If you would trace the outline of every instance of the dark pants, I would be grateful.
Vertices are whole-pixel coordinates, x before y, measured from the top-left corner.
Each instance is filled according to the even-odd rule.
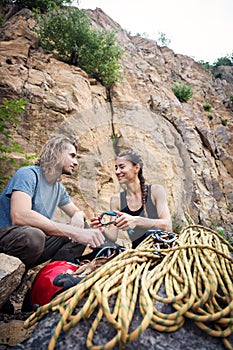
[[[54,260],[64,260],[74,262],[76,257],[81,256],[85,249],[84,245],[77,243],[72,243],[68,238],[64,237],[47,236],[43,231],[37,228],[28,226],[9,226],[0,228],[0,252],[19,258],[24,263],[27,268],[31,268],[51,259]]]

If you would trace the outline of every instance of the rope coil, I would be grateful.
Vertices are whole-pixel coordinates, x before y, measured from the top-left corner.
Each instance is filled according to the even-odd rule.
[[[96,316],[88,333],[86,340],[86,347],[92,350],[111,349],[118,344],[120,349],[124,349],[127,342],[136,340],[145,329],[149,326],[160,332],[174,332],[183,326],[186,318],[192,319],[197,326],[210,335],[216,337],[221,337],[226,348],[232,350],[233,348],[227,338],[233,332],[233,260],[230,254],[232,246],[216,232],[203,226],[193,225],[183,229],[174,247],[165,249],[154,249],[154,238],[149,236],[135,249],[128,249],[91,273],[78,284],[59,295],[49,303],[41,307],[25,321],[24,327],[29,328],[41,319],[48,312],[59,311],[62,315],[48,346],[48,350],[54,349],[58,338],[61,331],[66,331],[75,325],[82,319],[88,318],[96,311]],[[94,345],[94,338],[103,316],[116,331],[116,335],[105,344]],[[132,321],[137,303],[139,303],[140,312],[142,316],[141,324],[132,330]],[[157,302],[172,305],[173,310],[169,313],[163,313],[157,309]],[[115,299],[114,308],[111,308],[110,301],[113,296]]]

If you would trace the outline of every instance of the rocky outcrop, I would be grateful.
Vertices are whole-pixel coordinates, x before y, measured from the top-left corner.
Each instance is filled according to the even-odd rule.
[[[178,330],[171,333],[159,332],[149,327],[137,339],[126,344],[125,350],[133,350],[137,348],[141,350],[146,350],[150,349],[157,350],[163,350],[161,349],[172,350],[176,349],[179,350],[185,349],[194,350],[198,349],[207,350],[222,350],[226,349],[221,338],[211,337],[201,330],[190,320],[186,320],[184,325]],[[39,322],[36,327],[29,340],[26,341],[11,348],[13,350],[43,350],[48,347],[48,345],[59,321],[61,316],[57,313],[50,313]],[[94,318],[93,317],[80,322],[75,326],[66,331],[61,333],[56,342],[55,350],[72,349],[81,350],[88,349],[86,346],[86,342],[87,334],[92,325]],[[116,334],[116,330],[109,326],[107,321],[103,320],[102,324],[96,333],[94,339],[94,345],[106,345]],[[134,312],[134,319],[132,323],[132,330],[142,323],[139,307]],[[119,350],[119,343],[110,349]]]
[[[6,255],[7,254],[0,253],[0,310],[2,306],[6,301],[7,301],[12,293],[17,288],[21,281],[21,279],[25,271],[25,267],[24,265],[18,258]]]

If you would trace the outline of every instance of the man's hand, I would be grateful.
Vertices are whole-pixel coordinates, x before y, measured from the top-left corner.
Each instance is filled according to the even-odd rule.
[[[82,211],[76,211],[72,217],[71,220],[71,225],[74,226],[81,228],[84,228],[85,218],[84,212]]]
[[[103,244],[105,242],[105,238],[101,231],[98,229],[85,229],[80,232],[73,234],[71,238],[73,241],[77,241],[82,244],[86,244],[90,246],[92,248],[96,248]]]

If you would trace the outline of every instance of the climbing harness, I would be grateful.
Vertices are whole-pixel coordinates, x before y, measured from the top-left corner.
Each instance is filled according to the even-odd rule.
[[[233,260],[231,256],[232,246],[216,232],[208,228],[197,225],[191,225],[183,229],[179,236],[161,232],[150,232],[144,241],[135,249],[127,249],[92,272],[76,285],[57,296],[49,303],[41,307],[24,322],[25,328],[29,328],[50,312],[60,311],[61,317],[48,345],[49,350],[54,349],[60,333],[68,330],[82,320],[95,314],[95,318],[86,337],[86,348],[93,350],[109,350],[117,346],[123,350],[127,343],[136,340],[148,326],[159,332],[174,332],[181,328],[187,318],[191,319],[198,327],[213,337],[220,337],[227,349],[233,349],[228,339],[233,330]],[[104,317],[115,330],[115,335],[104,344],[96,345],[95,335]],[[138,302],[141,315],[141,323],[133,329],[132,323]],[[168,313],[162,313],[161,303],[170,304],[173,310]]]

